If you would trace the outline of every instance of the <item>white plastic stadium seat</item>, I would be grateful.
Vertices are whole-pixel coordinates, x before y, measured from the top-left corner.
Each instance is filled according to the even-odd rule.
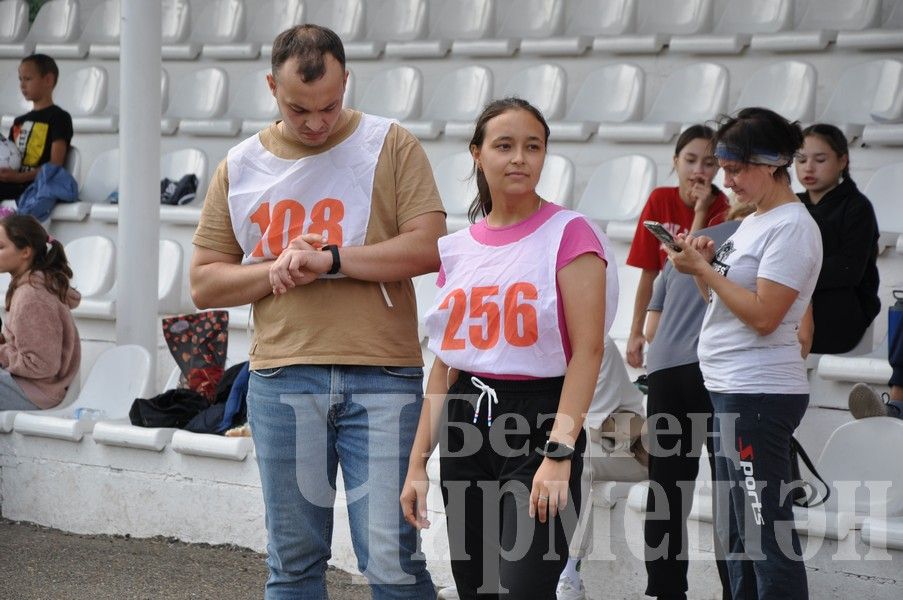
[[[453,154],[439,161],[434,170],[437,187],[447,213],[447,224],[449,231],[455,231],[468,226],[467,212],[476,195],[476,183],[473,174],[473,160],[469,152],[464,151]],[[574,175],[574,167],[570,160],[565,157],[554,154],[547,154],[542,173],[537,186],[537,193],[546,200],[564,206],[570,206],[574,203],[572,199]]]
[[[115,133],[118,129],[118,116],[102,114],[108,102],[108,75],[106,69],[100,66],[86,66],[70,72],[63,71],[60,75],[60,79],[54,94],[61,106],[65,106],[72,116],[73,128],[76,133]]]
[[[900,191],[903,187],[903,162],[883,166],[874,173],[862,191],[872,201],[881,235],[879,241],[879,247],[898,247],[898,241],[903,235],[903,205],[900,201]]]
[[[429,33],[426,38],[401,42],[389,41],[386,45],[385,52],[387,56],[396,57],[427,58],[437,58],[445,56],[456,42],[464,43],[476,40],[481,40],[490,36],[493,11],[493,0],[434,0],[429,7]]]
[[[375,73],[364,90],[362,95],[356,105],[358,109],[364,112],[402,121],[418,117],[420,112],[422,93],[422,76],[420,70],[411,66],[398,66]]]
[[[654,162],[646,156],[634,154],[613,158],[600,163],[594,170],[575,209],[603,227],[610,239],[630,243],[633,238],[637,220],[648,197],[656,183],[656,167]]]
[[[74,239],[65,245],[65,251],[73,272],[72,284],[82,295],[80,305],[71,311],[75,317],[113,319],[115,312],[115,300],[113,290],[115,275],[115,247],[112,240],[104,236],[93,235]]]
[[[415,292],[418,321],[418,332],[420,341],[426,340],[427,336],[424,319],[426,313],[432,306],[437,295],[438,289],[436,284],[438,273],[429,273],[416,277],[413,282]]]
[[[80,378],[77,374],[69,387],[62,401],[53,410],[65,409],[73,404],[77,398],[80,390]],[[13,431],[14,424],[16,416],[23,411],[13,410],[0,411],[0,433],[8,433]],[[9,279],[0,285],[0,291],[4,292]]]
[[[192,10],[188,0],[162,0],[162,13],[161,17],[162,37],[161,55],[164,60],[193,60],[199,55],[202,45],[189,40],[191,17]]]
[[[158,286],[158,314],[172,314],[180,311],[183,252],[181,246],[173,240],[161,239],[159,243]]]
[[[192,119],[181,119],[179,123],[179,131],[190,135],[205,136],[234,136],[241,132],[248,135],[255,133],[268,126],[279,117],[278,106],[267,84],[266,75],[271,72],[271,68],[265,67],[243,73],[230,85],[229,102],[226,112],[218,118]]]
[[[903,2],[895,1],[887,18],[879,28],[875,28],[856,31],[840,31],[837,36],[836,45],[840,48],[850,48],[866,50],[903,49]]]
[[[74,239],[65,245],[65,251],[73,272],[72,285],[81,293],[83,298],[92,298],[108,292],[112,287],[115,275],[115,247],[112,240],[104,236],[94,235]]]
[[[47,54],[58,58],[84,58],[88,50],[87,44],[79,41],[82,23],[81,8],[76,0],[50,0],[41,6],[28,35],[28,39],[35,43],[35,52]]]
[[[0,58],[16,58],[26,56],[32,52],[34,46],[32,42],[26,40],[29,29],[29,11],[27,3],[23,0],[1,0],[0,5]]]
[[[701,123],[714,118],[725,110],[727,105],[729,78],[727,70],[719,64],[700,62],[675,70],[666,79],[649,112],[641,121],[630,123],[601,123],[597,135],[606,140],[618,141],[667,143],[680,131],[682,124]]]
[[[473,133],[475,120],[492,95],[493,79],[491,71],[485,67],[476,65],[458,68],[443,76],[437,85],[419,120],[414,121],[408,120],[401,124],[420,139],[435,139],[444,131],[446,136],[469,139]]]
[[[636,34],[628,34],[616,36],[597,37],[592,45],[594,50],[603,52],[626,53],[658,53],[668,42],[672,35],[695,35],[707,33],[711,30],[713,17],[713,0],[647,0],[639,5],[639,23]]]
[[[881,10],[881,0],[820,0],[816,2],[810,2],[798,25],[791,31],[775,33],[765,33],[753,35],[751,47],[756,50],[791,52],[821,50],[836,39],[838,30],[864,30],[876,27],[880,24]]]
[[[569,159],[563,156],[554,154],[547,154],[539,181],[537,183],[536,191],[544,200],[566,207],[572,206],[574,202],[572,197],[574,177],[574,165]]]
[[[255,0],[246,11],[247,32],[243,41],[223,42],[205,44],[202,50],[203,56],[213,59],[223,60],[234,59],[254,59],[261,55],[270,57],[274,39],[285,29],[304,22],[305,6],[302,0]]]
[[[564,112],[565,98],[565,91],[567,87],[567,77],[563,67],[551,64],[540,64],[522,69],[513,74],[504,88],[500,96],[505,97],[514,96],[527,100],[542,113],[547,120],[560,119]]]
[[[481,12],[492,4],[487,0],[447,0],[439,1],[433,0],[427,7],[428,30],[425,36],[416,39],[400,40],[387,40],[384,51],[387,57],[415,58],[439,58],[447,55],[455,38],[470,38],[469,32],[481,22],[488,24],[488,20],[483,21]]]
[[[197,193],[195,202],[197,207],[202,205],[206,193],[208,164],[207,155],[201,150],[197,148],[184,148],[163,154],[161,158],[161,177],[177,180],[188,174],[194,174],[198,177]],[[166,212],[184,210],[187,206],[161,206],[161,219],[166,220]]]
[[[223,69],[216,67],[206,67],[186,73],[173,81],[171,97],[168,107],[161,120],[161,132],[166,135],[174,135],[181,119],[196,120],[208,120],[221,118],[225,114],[228,96],[228,76]]]
[[[230,102],[228,115],[235,116],[241,115],[242,120],[241,129],[241,135],[251,135],[267,127],[273,122],[279,118],[278,106],[266,82],[266,75],[271,72],[269,66],[242,75],[237,81],[231,92],[232,98]]]
[[[438,191],[444,207],[447,213],[447,226],[450,233],[468,226],[467,212],[476,195],[477,190],[473,170],[474,163],[471,154],[465,150],[447,156],[437,163],[433,170]]]
[[[572,7],[562,35],[542,38],[532,37],[521,41],[520,50],[521,54],[577,56],[591,48],[596,37],[617,36],[633,32],[636,26],[637,0],[579,0],[571,3]]]
[[[81,39],[88,44],[89,55],[94,58],[118,60],[120,56],[121,14],[121,5],[120,0],[101,0],[91,8],[85,23]]]
[[[851,66],[844,70],[834,86],[834,90],[818,122],[832,123],[841,128],[850,140],[862,135],[864,126],[875,125],[876,116],[880,113],[885,121],[903,120],[903,62],[889,59],[881,59]],[[874,128],[880,130],[882,126],[878,125]]]
[[[0,119],[0,131],[4,136],[8,135],[10,129],[16,116],[29,112],[33,103],[24,99],[20,91],[18,78],[18,74],[14,72],[5,78],[0,89],[0,115],[2,115],[2,119]]]
[[[70,406],[42,411],[22,411],[15,416],[14,431],[23,435],[48,437],[77,442],[94,428],[95,420],[75,420],[74,411],[80,408],[103,410],[105,420],[126,420],[131,405],[135,398],[148,396],[152,393],[151,358],[147,350],[138,345],[124,345],[111,348],[99,355],[74,403]]]
[[[641,115],[644,99],[645,74],[638,65],[627,63],[614,63],[589,73],[584,79],[567,112],[562,121],[553,121],[549,123],[552,139],[556,141],[585,141],[595,132],[601,122],[621,123],[638,120]]]
[[[347,74],[345,90],[343,97],[343,107],[349,107],[353,108],[355,105],[354,101],[356,85],[356,77],[353,71],[349,68],[346,68]]]
[[[51,221],[68,221],[79,222],[85,220],[90,213],[90,204],[80,201],[69,203],[57,203],[51,213]],[[64,164],[64,168],[70,173],[77,182],[81,182],[81,152],[76,146],[70,145]]]
[[[220,46],[238,44],[243,41],[245,30],[245,23],[247,11],[244,0],[195,0],[192,4],[192,29],[190,39],[192,43],[196,43],[202,45],[202,54],[211,58],[222,59],[231,58],[254,59],[259,55],[259,48],[252,46],[233,46],[232,51],[245,50],[246,53],[235,55],[230,54],[218,55],[215,49]],[[264,6],[256,5],[255,10],[264,9]]]
[[[876,92],[869,112],[872,122],[865,125],[863,132],[863,141],[868,144],[879,145],[903,145],[903,78],[900,61],[883,61],[881,81]]]
[[[836,482],[853,482],[864,487],[870,482],[890,482],[891,486],[886,493],[857,493],[853,500],[853,509],[858,521],[873,514],[890,517],[903,516],[903,465],[893,450],[903,443],[903,420],[887,417],[874,417],[847,422],[836,429],[829,437],[816,465],[824,480],[832,485]],[[839,499],[835,493],[828,501],[829,507]]]
[[[417,43],[427,38],[429,24],[427,0],[370,0],[367,4],[367,18],[368,22],[367,41],[365,46],[362,50],[366,58],[373,57],[372,52],[382,52],[389,42],[396,44]],[[357,44],[351,43],[352,54],[350,58],[359,58]],[[375,44],[371,50],[370,44]]]
[[[483,56],[502,57],[512,55],[518,48],[522,38],[543,38],[559,36],[563,32],[564,20],[564,9],[562,0],[496,0],[496,21],[498,25],[494,38],[455,41],[452,53],[464,56]]]
[[[318,2],[310,6],[310,15],[309,22],[325,26],[333,30],[342,40],[345,47],[346,59],[374,59],[379,57],[382,52],[384,46],[383,42],[365,40],[365,4],[360,0],[333,0],[325,2]]]
[[[738,54],[750,43],[753,34],[784,32],[793,26],[793,0],[758,0],[754,2],[747,0],[728,0],[722,15],[711,34],[695,35],[674,35],[669,42],[669,51],[702,54]]]
[[[89,168],[79,192],[79,196],[82,203],[105,203],[110,194],[119,189],[119,148],[113,148],[97,155]]]
[[[791,121],[813,122],[815,114],[815,98],[817,74],[814,68],[806,62],[790,60],[768,64],[754,72],[747,80],[735,105],[735,109],[754,106],[768,108],[780,114]]]

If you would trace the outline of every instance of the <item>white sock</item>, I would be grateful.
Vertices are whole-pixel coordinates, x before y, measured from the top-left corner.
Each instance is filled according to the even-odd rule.
[[[582,581],[578,571],[580,563],[580,559],[576,558],[569,558],[560,578],[566,578],[575,583]]]

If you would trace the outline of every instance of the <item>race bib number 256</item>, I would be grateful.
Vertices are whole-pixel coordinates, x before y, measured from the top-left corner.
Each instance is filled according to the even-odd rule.
[[[443,350],[464,350],[468,342],[476,349],[487,350],[496,347],[502,334],[509,345],[520,347],[526,347],[535,344],[538,338],[537,310],[529,301],[538,299],[538,292],[533,284],[526,282],[517,282],[502,290],[499,285],[473,287],[469,293],[461,288],[453,289],[439,305],[439,310],[451,310],[441,346]],[[470,323],[465,332],[460,332],[469,313]]]

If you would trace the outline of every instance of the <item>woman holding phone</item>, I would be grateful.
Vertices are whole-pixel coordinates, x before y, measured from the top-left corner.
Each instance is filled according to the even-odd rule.
[[[709,237],[677,236],[682,252],[667,251],[676,270],[693,275],[709,300],[698,344],[700,367],[714,407],[717,432],[715,502],[729,515],[715,526],[726,552],[730,581],[734,598],[781,598],[792,600],[808,598],[807,581],[797,534],[793,528],[789,451],[791,435],[802,419],[808,403],[809,387],[797,333],[814,289],[822,261],[822,244],[818,226],[790,187],[789,168],[804,139],[800,127],[767,108],[747,108],[723,122],[715,137],[715,155],[725,173],[725,183],[740,200],[757,208],[717,250]]]

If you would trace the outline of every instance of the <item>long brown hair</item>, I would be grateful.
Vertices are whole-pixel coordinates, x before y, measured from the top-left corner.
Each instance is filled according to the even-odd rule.
[[[543,127],[545,135],[545,143],[547,144],[550,131],[548,124],[540,111],[524,99],[512,97],[490,101],[483,110],[476,121],[475,130],[469,146],[471,148],[480,148],[484,142],[486,126],[489,121],[498,116],[512,110],[524,110],[530,112]],[[468,211],[468,218],[473,224],[479,217],[486,216],[492,209],[492,199],[488,183],[483,172],[474,165],[474,174],[477,186],[477,194]]]
[[[46,289],[65,303],[70,289],[70,281],[73,274],[66,257],[63,245],[57,240],[51,238],[39,221],[29,215],[12,214],[0,220],[0,224],[9,239],[20,251],[28,247],[32,249],[32,261],[29,272],[43,272]],[[13,276],[5,297],[5,309],[9,311],[14,291],[20,283],[20,277]]]

